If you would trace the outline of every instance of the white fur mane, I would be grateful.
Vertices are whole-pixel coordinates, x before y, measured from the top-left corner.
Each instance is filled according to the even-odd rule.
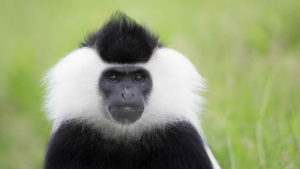
[[[200,111],[199,107],[204,100],[198,94],[204,87],[204,81],[195,68],[187,58],[174,50],[167,48],[159,48],[155,50],[150,60],[145,64],[135,64],[143,67],[149,71],[151,75],[153,83],[153,88],[143,114],[139,120],[132,124],[124,126],[104,117],[101,95],[98,88],[98,82],[102,72],[107,68],[114,65],[103,62],[101,58],[93,48],[84,47],[73,51],[56,64],[48,73],[45,78],[47,95],[46,94],[45,109],[48,114],[49,119],[54,120],[54,131],[63,121],[75,119],[83,120],[96,126],[100,126],[112,135],[118,135],[122,133],[127,134],[135,135],[154,126],[158,126],[175,121],[186,120],[190,122],[198,129],[200,129],[196,113]]]

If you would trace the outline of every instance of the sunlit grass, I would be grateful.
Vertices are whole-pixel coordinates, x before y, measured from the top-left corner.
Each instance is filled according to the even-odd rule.
[[[61,1],[55,0],[46,2],[34,0],[27,1],[2,0],[0,7],[0,43],[1,47],[0,68],[0,169],[38,169],[42,166],[45,149],[51,128],[51,123],[47,122],[44,114],[41,109],[42,97],[42,88],[39,83],[48,68],[77,46],[87,33],[99,27],[112,12],[118,9],[122,10],[138,21],[146,24],[161,36],[162,41],[169,46],[176,49],[189,57],[197,67],[199,71],[207,80],[207,91],[204,95],[207,99],[206,111],[202,118],[203,126],[211,146],[218,160],[223,168],[238,169],[242,168],[283,169],[299,168],[300,164],[300,36],[300,3],[295,0],[279,1],[266,1],[262,0],[246,1],[231,0],[227,1],[216,0],[210,1],[147,1],[143,2],[134,0],[124,1]]]

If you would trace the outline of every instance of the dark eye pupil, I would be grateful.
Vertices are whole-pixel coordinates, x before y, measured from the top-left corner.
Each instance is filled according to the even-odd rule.
[[[136,75],[135,78],[136,81],[140,81],[144,79],[143,78],[142,75]]]
[[[111,81],[117,81],[118,79],[119,78],[115,75],[110,75],[110,77],[109,77]]]

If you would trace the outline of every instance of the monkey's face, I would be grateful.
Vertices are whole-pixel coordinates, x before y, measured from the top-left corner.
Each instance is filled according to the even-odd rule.
[[[104,106],[106,115],[106,117],[122,124],[129,124],[134,122],[138,120],[141,116],[144,110],[145,105],[147,98],[151,91],[152,87],[152,80],[150,75],[148,71],[142,67],[132,66],[115,66],[106,69],[102,74],[99,81],[99,88],[100,92],[103,97]]]

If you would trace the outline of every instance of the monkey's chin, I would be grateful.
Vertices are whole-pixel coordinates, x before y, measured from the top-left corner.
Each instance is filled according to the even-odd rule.
[[[113,120],[121,124],[122,124],[126,125],[131,124],[137,121],[141,116],[143,112],[143,108],[130,106],[110,106],[112,107],[108,107],[108,110],[110,115]]]

